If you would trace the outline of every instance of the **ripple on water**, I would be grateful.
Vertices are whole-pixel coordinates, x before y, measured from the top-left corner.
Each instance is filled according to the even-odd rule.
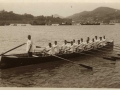
[[[86,57],[77,58],[71,59],[69,60],[72,60],[79,64],[80,63],[93,67],[93,71],[90,71],[84,68],[65,61],[59,61],[46,63],[31,65],[13,68],[4,70],[0,70],[0,86],[5,87],[73,87],[96,88],[119,88],[120,86],[120,77],[120,65],[119,61],[113,62],[114,61],[105,60],[102,58],[86,56]],[[99,26],[65,26],[61,27],[61,26],[56,27],[46,26],[48,27],[43,26],[27,27],[0,27],[0,32],[1,30],[0,37],[0,42],[1,40],[0,47],[0,53],[1,53],[21,44],[27,40],[27,36],[28,34],[32,35],[32,39],[35,45],[39,46],[43,46],[45,47],[49,42],[53,42],[52,43],[56,40],[57,40],[59,45],[61,45],[65,39],[69,41],[75,39],[77,40],[81,38],[86,39],[89,35],[91,39],[92,38],[96,35],[101,36],[106,35],[107,40],[108,39],[114,39],[115,43],[116,44],[120,44],[119,37],[118,33],[120,33],[120,26],[118,25],[111,25],[113,26],[105,25],[101,25]],[[25,52],[25,46],[22,47],[17,49],[12,52],[11,52],[7,54],[14,53]],[[107,56],[116,54],[115,50],[114,48],[114,52],[107,54],[102,54],[98,56],[109,55]],[[97,53],[96,56],[98,55]]]

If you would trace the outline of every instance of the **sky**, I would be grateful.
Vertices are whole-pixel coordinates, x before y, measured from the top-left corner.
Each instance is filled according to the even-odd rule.
[[[43,15],[46,16],[50,16],[56,14],[60,15],[61,16],[66,17],[74,14],[77,13],[84,11],[91,11],[95,9],[95,8],[102,7],[110,7],[116,9],[120,9],[120,0],[0,0],[0,10],[10,11],[14,11],[13,12],[18,14],[22,14],[26,13],[31,14],[35,16]]]

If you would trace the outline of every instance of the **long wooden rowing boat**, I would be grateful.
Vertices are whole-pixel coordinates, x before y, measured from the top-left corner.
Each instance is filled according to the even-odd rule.
[[[20,54],[6,55],[2,55],[1,58],[0,65],[0,69],[10,68],[15,67],[28,65],[41,63],[54,61],[59,60],[61,60],[59,58],[52,56],[41,56],[41,54],[39,53],[34,53],[35,56],[33,57],[28,57],[27,54]],[[78,53],[74,53],[58,55],[57,56],[68,59],[71,58],[73,58],[83,56],[83,54],[81,53],[88,53],[88,51],[82,51],[84,52]],[[114,41],[109,41],[111,42],[107,42],[107,45],[101,48],[98,49],[105,50],[104,48],[110,48],[112,50],[113,49]],[[89,51],[94,52],[97,50],[89,50]]]

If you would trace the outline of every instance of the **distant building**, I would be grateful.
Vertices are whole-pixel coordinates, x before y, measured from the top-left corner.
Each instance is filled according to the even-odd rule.
[[[32,26],[29,24],[11,24],[8,26]]]
[[[59,24],[52,24],[52,26],[59,26]]]

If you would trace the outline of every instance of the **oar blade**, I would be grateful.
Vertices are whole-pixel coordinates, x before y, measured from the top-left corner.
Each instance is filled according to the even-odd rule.
[[[111,58],[118,59],[120,59],[120,57],[115,56],[111,56]]]
[[[103,57],[103,59],[114,61],[116,61],[116,59],[115,58],[107,57]]]
[[[36,48],[42,48],[40,46],[36,46]]]
[[[81,66],[88,69],[93,70],[93,67],[87,66],[88,65],[78,64]]]
[[[120,56],[120,54],[116,54],[119,56]]]

